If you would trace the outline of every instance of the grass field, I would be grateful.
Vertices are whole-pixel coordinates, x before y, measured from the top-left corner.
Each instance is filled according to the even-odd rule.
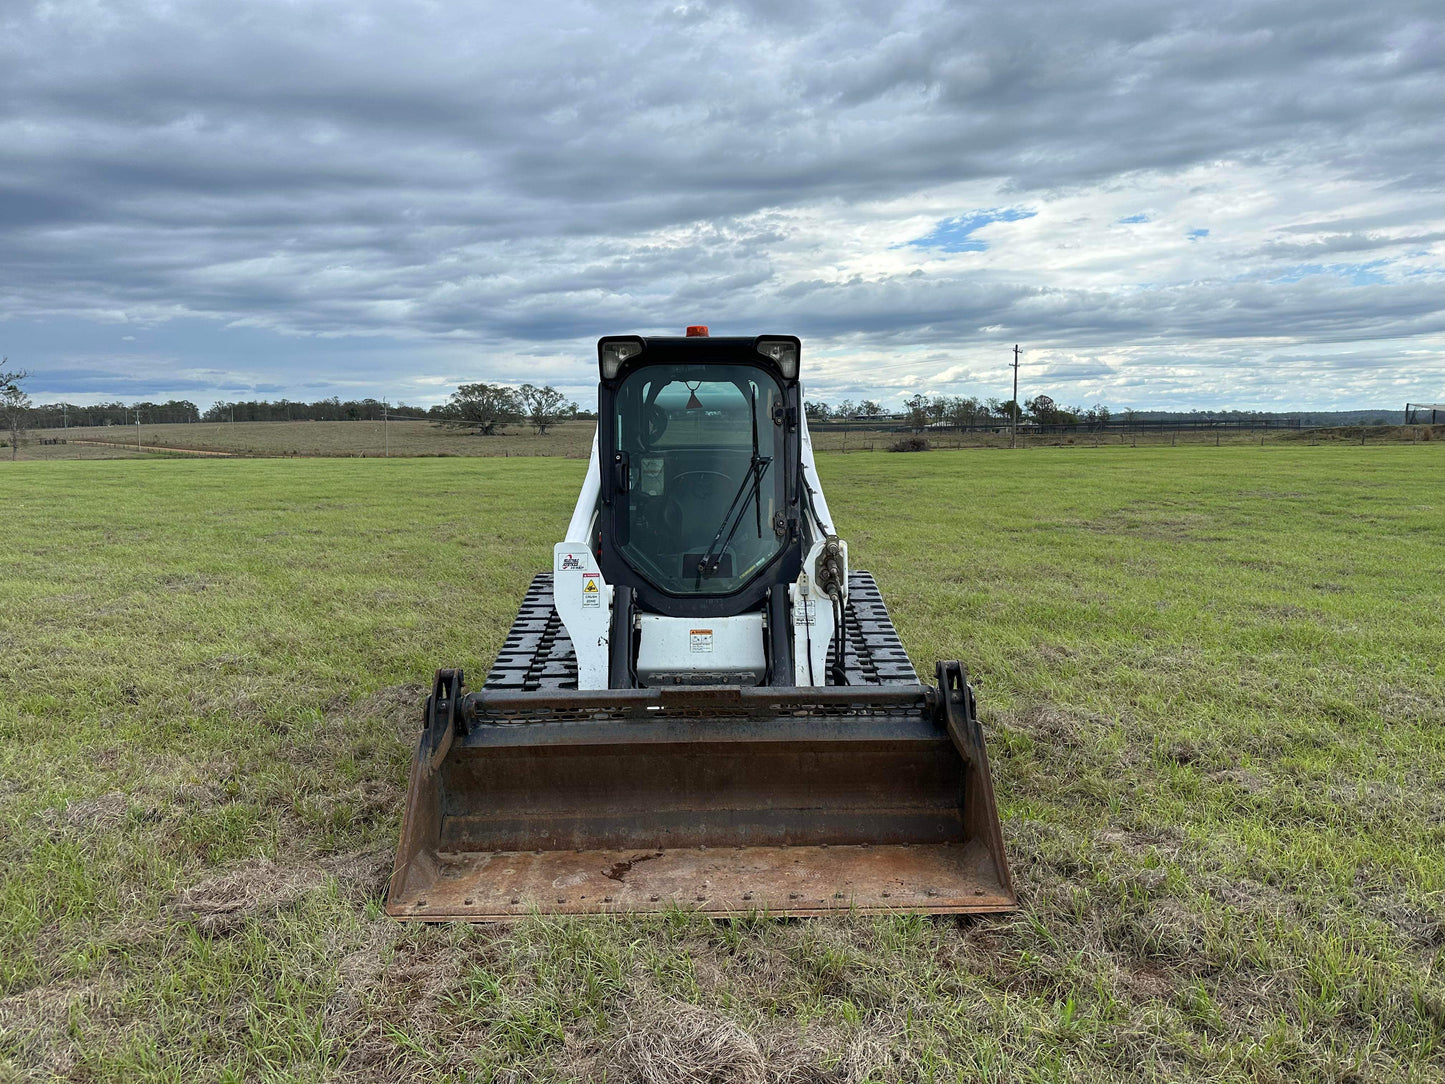
[[[106,447],[135,455],[138,441],[141,449],[176,448],[254,456],[377,457],[452,456],[542,456],[585,457],[589,454],[596,422],[580,421],[559,424],[540,437],[528,426],[508,426],[502,434],[486,437],[467,431],[443,428],[426,421],[407,420],[384,422],[255,422],[145,425],[139,427],[94,427],[35,431],[30,442],[21,446],[22,455],[28,458],[66,448],[85,449],[92,455]],[[66,445],[39,445],[39,439],[65,438]]]
[[[377,422],[271,422],[144,425],[138,430],[126,426],[38,430],[21,446],[21,459],[94,458],[165,454],[164,449],[185,449],[245,456],[396,457],[425,456],[551,456],[584,458],[589,454],[596,423],[586,420],[562,423],[540,436],[524,425],[510,425],[500,434],[484,437],[471,432],[441,428],[425,421]],[[1372,445],[1445,440],[1445,426],[1351,427],[1323,430],[1193,430],[1063,436],[1019,434],[1023,445],[1084,450],[1127,444],[1131,447],[1194,445],[1220,446],[1352,443]],[[853,430],[823,425],[814,428],[813,441],[818,450],[843,452],[884,451],[907,434],[886,430]],[[943,431],[929,434],[930,442],[941,448],[1008,448],[1009,435],[995,432],[960,433]],[[46,445],[42,440],[65,439],[64,445]]]
[[[485,671],[532,573],[546,567],[584,469],[579,460],[153,460],[0,464],[7,516],[0,636],[0,1078],[118,1081],[362,1080],[873,1081],[1198,1079],[1202,1080],[1445,1080],[1445,443],[1397,447],[1258,447],[822,456],[819,468],[857,566],[875,572],[916,665],[961,657],[974,671],[1022,911],[989,919],[707,920],[685,913],[617,921],[536,919],[514,926],[439,927],[393,924],[379,912],[424,688],[438,664]]]

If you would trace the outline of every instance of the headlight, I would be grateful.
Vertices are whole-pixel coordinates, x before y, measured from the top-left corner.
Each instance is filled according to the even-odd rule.
[[[615,379],[626,360],[640,354],[643,349],[643,340],[638,337],[607,337],[599,340],[598,344],[600,372],[603,380],[609,381]]]
[[[764,337],[757,340],[756,348],[760,354],[771,359],[779,368],[782,376],[789,380],[796,379],[799,371],[800,341],[793,337]]]

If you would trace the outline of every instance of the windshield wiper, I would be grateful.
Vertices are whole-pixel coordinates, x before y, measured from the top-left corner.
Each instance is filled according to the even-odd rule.
[[[758,537],[762,538],[760,490],[763,477],[772,461],[772,457],[759,456],[756,389],[754,389],[751,406],[752,454],[748,469],[708,549],[698,561],[696,579],[717,574],[721,563],[721,559],[737,530],[749,500],[756,503]]]
[[[697,570],[699,578],[716,574],[720,566],[722,555],[726,550],[742,521],[743,515],[749,500],[759,501],[759,524],[758,533],[761,538],[759,489],[763,478],[771,462],[771,458],[754,455],[751,461],[747,473],[710,545],[698,562]]]

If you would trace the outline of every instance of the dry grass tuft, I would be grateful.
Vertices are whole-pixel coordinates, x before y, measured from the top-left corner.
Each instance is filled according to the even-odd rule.
[[[1086,713],[1071,712],[1049,703],[1036,705],[1009,719],[1009,723],[1047,747],[1071,749],[1094,742],[1111,728],[1111,724],[1100,718]]]
[[[260,860],[220,876],[203,881],[181,892],[171,906],[172,914],[192,920],[198,929],[210,935],[225,935],[238,929],[250,918],[267,913],[274,913],[292,907],[310,892],[326,884],[326,872],[314,866],[285,867],[266,860]]]
[[[639,1084],[764,1084],[769,1078],[768,1067],[758,1042],[744,1029],[720,1013],[672,999],[646,1001],[626,1011],[622,1026],[623,1032],[612,1050],[611,1062],[617,1067],[619,1078]]]
[[[836,1078],[847,1084],[862,1084],[869,1081],[886,1081],[916,1079],[920,1068],[907,1051],[908,1044],[905,1038],[905,1023],[893,1014],[878,1014],[866,1021],[849,1042],[837,1067]]]
[[[349,719],[354,726],[355,720],[385,720],[392,731],[409,742],[414,739],[420,728],[424,702],[430,690],[419,684],[408,683],[379,689],[354,703],[350,703],[349,698],[339,698],[329,706],[328,715],[337,716],[344,726]]]
[[[33,1079],[68,1079],[75,1069],[80,1049],[73,1036],[67,1033],[67,1022],[78,1012],[100,1013],[117,996],[117,988],[108,978],[92,982],[70,982],[38,987],[10,997],[0,998],[0,1034],[18,1055],[20,1063],[34,1068]],[[0,1049],[0,1079],[7,1079],[4,1051]]]
[[[365,848],[323,860],[323,867],[335,876],[341,887],[360,900],[373,900],[380,902],[385,896],[393,866],[394,847],[385,846]]]
[[[90,830],[109,830],[118,827],[127,817],[130,805],[128,795],[117,791],[104,794],[93,798],[68,802],[58,819],[64,826],[81,831]]]

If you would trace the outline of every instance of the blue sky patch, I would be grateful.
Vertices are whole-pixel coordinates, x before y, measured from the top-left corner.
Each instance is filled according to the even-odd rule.
[[[1137,224],[1146,223],[1150,221],[1149,215],[1141,212],[1117,220],[1119,224]]]
[[[1295,283],[1306,277],[1317,275],[1327,275],[1345,279],[1352,285],[1374,285],[1386,283],[1386,279],[1379,271],[1388,261],[1382,259],[1362,263],[1325,265],[1315,263],[1295,265],[1286,268],[1270,281],[1278,283]]]
[[[1192,241],[1201,239],[1209,236],[1210,232],[1208,228],[1197,228],[1189,231],[1187,236]]]
[[[1013,208],[974,211],[957,217],[941,220],[928,234],[907,242],[907,246],[930,249],[939,249],[946,252],[985,251],[990,247],[985,241],[972,237],[973,233],[981,227],[996,222],[1010,222],[1035,217],[1036,211]]]

